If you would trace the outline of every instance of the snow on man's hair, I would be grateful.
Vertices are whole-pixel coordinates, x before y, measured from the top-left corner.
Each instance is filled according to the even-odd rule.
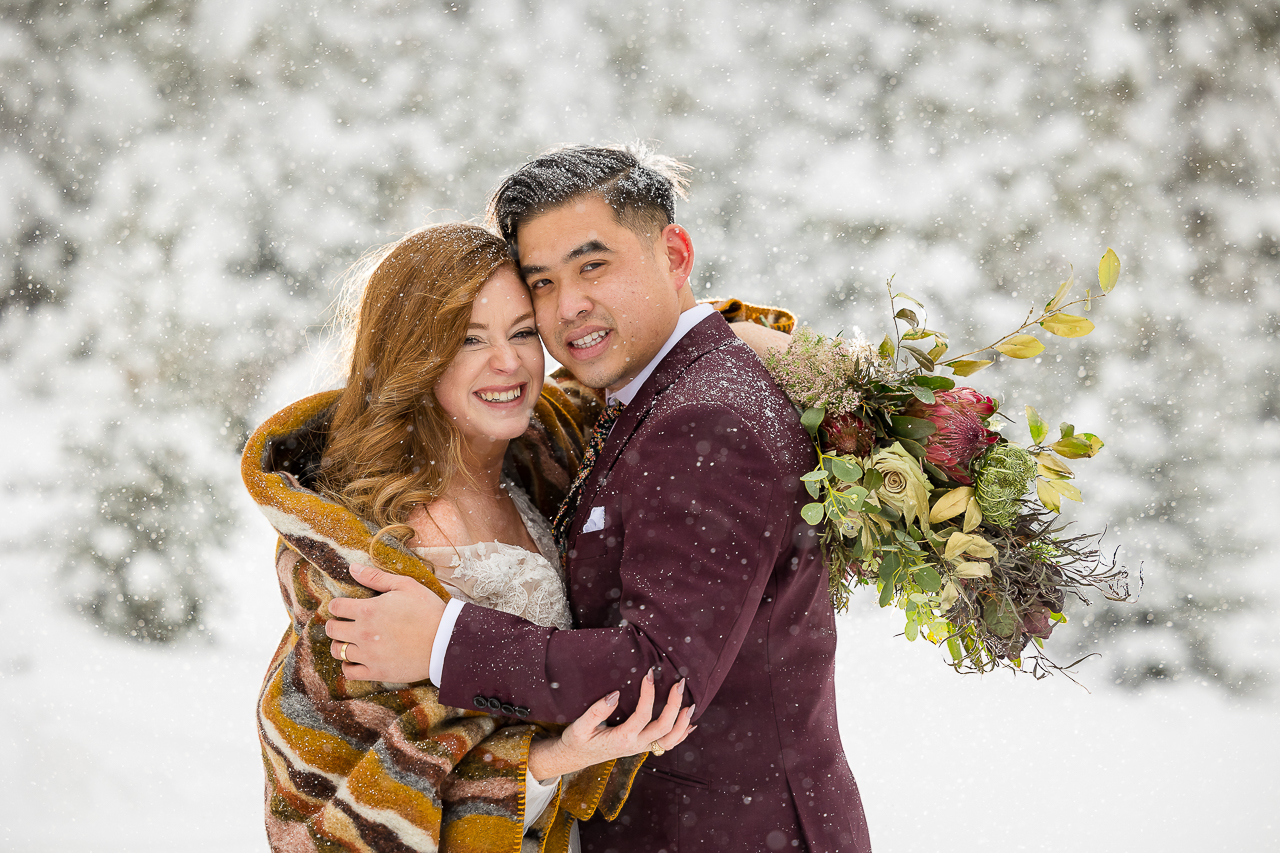
[[[655,153],[641,143],[597,147],[581,145],[559,147],[545,152],[527,163],[505,179],[493,194],[488,209],[490,224],[499,231],[513,255],[517,254],[516,233],[520,224],[529,217],[552,209],[585,195],[598,195],[612,206],[618,223],[642,236],[653,238],[659,230],[675,221],[675,198],[684,198],[689,167],[673,158]]]

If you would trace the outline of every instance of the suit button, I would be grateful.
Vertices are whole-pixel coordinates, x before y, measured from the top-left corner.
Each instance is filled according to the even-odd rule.
[[[481,695],[476,695],[473,700],[473,704],[480,709],[487,709],[488,703],[487,698]]]
[[[508,716],[515,716],[515,707],[507,703],[503,703],[500,707],[502,714]]]
[[[514,710],[516,716],[523,719],[528,717],[531,712],[529,708],[522,706],[517,706]]]
[[[497,698],[490,697],[487,701],[487,705],[490,710],[496,712],[500,711],[501,707],[501,703]]]

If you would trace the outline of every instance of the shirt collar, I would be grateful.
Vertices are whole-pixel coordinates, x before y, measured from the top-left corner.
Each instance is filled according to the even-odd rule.
[[[659,352],[633,380],[616,392],[606,393],[606,402],[620,401],[625,405],[630,404],[646,381],[669,352],[701,321],[716,312],[711,304],[702,303],[681,313],[674,331]]]

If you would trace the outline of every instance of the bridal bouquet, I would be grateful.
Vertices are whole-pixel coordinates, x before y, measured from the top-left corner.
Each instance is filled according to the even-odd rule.
[[[1037,317],[1034,308],[1022,326],[988,347],[948,358],[948,335],[927,327],[915,309],[903,308],[894,314],[896,332],[876,347],[862,340],[829,339],[801,327],[787,349],[771,354],[767,367],[798,408],[819,452],[819,466],[802,478],[813,500],[801,510],[806,521],[820,526],[834,605],[843,611],[855,586],[876,585],[881,607],[893,604],[905,613],[905,637],[946,645],[957,671],[987,671],[1001,666],[1022,670],[1023,651],[1030,641],[1041,647],[1063,616],[1064,596],[1095,589],[1114,601],[1128,597],[1125,572],[1099,558],[1094,535],[1067,536],[1056,518],[1062,499],[1083,500],[1068,461],[1092,457],[1105,446],[1099,437],[1063,422],[1054,438],[1040,413],[1026,406],[1031,445],[1019,446],[1000,435],[1000,403],[939,373],[944,369],[965,378],[992,364],[991,351],[1019,359],[1037,356],[1045,345],[1028,331],[1038,329],[1062,337],[1080,337],[1094,330],[1090,320],[1064,310],[1082,304],[1086,309],[1113,289],[1119,275],[1119,259],[1109,248],[1098,266],[1100,291],[1067,303],[1075,278],[1065,280]],[[1037,653],[1029,670],[1039,677],[1059,667]],[[902,299],[924,310],[915,299],[890,290],[891,310]]]

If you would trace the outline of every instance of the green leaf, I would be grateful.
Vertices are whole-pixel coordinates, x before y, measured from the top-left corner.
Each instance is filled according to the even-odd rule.
[[[863,485],[868,489],[873,491],[879,488],[883,485],[883,475],[877,469],[869,468],[864,472],[863,481]]]
[[[1095,328],[1094,324],[1086,318],[1059,312],[1038,323],[1042,328],[1057,336],[1069,338],[1082,337],[1091,333]]]
[[[924,340],[933,337],[934,333],[930,330],[918,328],[914,328],[909,330],[901,336],[901,340],[908,341]]]
[[[914,311],[905,308],[898,311],[894,314],[895,319],[903,320],[907,322],[914,328],[919,327],[919,322],[918,317]]]
[[[918,624],[913,614],[909,614],[906,620],[905,629],[905,635],[908,640],[913,642],[918,638],[919,628]]]
[[[915,346],[903,343],[902,348],[908,351],[908,352],[924,370],[932,371],[937,367],[932,359],[922,350]]]
[[[890,432],[897,437],[912,439],[919,439],[927,437],[936,432],[936,426],[929,420],[900,415],[892,415],[891,420]]]
[[[930,389],[924,388],[914,385],[909,385],[908,388],[913,395],[922,402],[928,404],[935,404],[935,395]]]
[[[954,662],[959,663],[963,660],[963,652],[960,643],[954,635],[947,638],[947,644],[948,650]]]
[[[819,407],[813,407],[808,409],[802,414],[800,419],[802,425],[811,436],[816,436],[817,431],[825,417],[825,408]]]
[[[1038,445],[1042,443],[1047,434],[1048,430],[1047,424],[1035,409],[1028,404],[1025,408],[1028,424],[1033,443]]]
[[[952,482],[951,477],[945,472],[931,462],[925,460],[923,463],[924,470],[934,479],[939,483]]]
[[[944,366],[950,367],[957,376],[967,377],[979,371],[992,364],[992,360],[972,360],[959,359],[948,362],[946,362]]]
[[[1120,270],[1120,261],[1112,249],[1109,247],[1100,261],[1098,269],[1099,283],[1104,294],[1109,293],[1114,287],[1117,281]]]
[[[883,608],[889,605],[892,601],[894,593],[894,585],[890,582],[882,582],[882,586],[879,598],[879,606]]]
[[[916,570],[914,578],[921,588],[928,592],[938,592],[941,588],[941,579],[936,570],[931,565],[923,565]]]
[[[924,459],[927,453],[923,445],[918,442],[905,438],[900,438],[898,441],[900,445],[912,455],[918,459]]]
[[[1059,425],[1060,434],[1060,438],[1071,438],[1074,434],[1074,425],[1064,422]]]
[[[879,507],[876,514],[891,521],[898,521],[901,517],[901,513],[894,507],[886,503]]]
[[[805,487],[807,492],[815,499],[819,499],[821,496],[821,481],[811,480],[805,480]]]
[[[879,347],[879,355],[886,360],[892,360],[896,352],[894,342],[887,333]]]
[[[1033,336],[1026,334],[1017,334],[998,344],[994,348],[1001,353],[1009,357],[1021,359],[1036,357],[1044,350],[1044,345]]]
[[[1055,310],[1062,302],[1074,283],[1074,274],[1072,265],[1071,273],[1066,281],[1061,284],[1055,294],[1046,305],[1045,310],[1047,312]]]
[[[1051,450],[1068,459],[1089,458],[1097,453],[1091,441],[1083,436],[1074,436],[1064,438],[1049,446]]]
[[[950,390],[955,388],[955,381],[945,376],[918,375],[911,380],[911,384],[937,391],[942,390]]]
[[[802,507],[801,514],[803,519],[810,524],[815,526],[822,522],[825,512],[824,504],[820,502],[811,502]]]
[[[1091,433],[1082,433],[1075,437],[1084,439],[1089,442],[1092,450],[1091,456],[1096,455],[1105,445],[1102,439]]]
[[[856,483],[861,477],[863,472],[860,466],[843,458],[837,457],[831,461],[831,466],[832,474],[837,478],[847,483]]]
[[[828,473],[824,467],[819,468],[809,472],[800,478],[803,481],[821,481],[827,479]]]

